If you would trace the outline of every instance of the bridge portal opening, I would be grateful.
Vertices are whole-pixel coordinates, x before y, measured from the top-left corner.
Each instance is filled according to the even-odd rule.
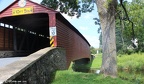
[[[49,34],[49,18],[47,13],[37,13],[35,14],[22,15],[16,16],[12,16],[8,17],[0,18],[0,51],[3,52],[7,53],[11,51],[13,53],[7,54],[4,55],[11,55],[15,56],[20,55],[27,55],[36,51],[43,48],[48,47],[50,46]]]

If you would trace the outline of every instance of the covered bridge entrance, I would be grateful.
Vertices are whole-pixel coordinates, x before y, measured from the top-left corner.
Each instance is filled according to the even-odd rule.
[[[29,54],[39,50],[40,49],[47,47],[61,47],[65,49],[66,53],[67,67],[70,65],[71,61],[72,61],[84,58],[88,59],[89,62],[90,58],[90,45],[88,42],[80,32],[72,25],[58,12],[54,10],[45,7],[29,0],[16,0],[16,1],[12,3],[12,4],[2,11],[0,13],[0,57],[20,56],[26,56]]]
[[[46,8],[40,5],[35,3],[28,0],[27,1],[23,0],[18,0],[14,2],[0,13],[0,45],[1,57],[5,57],[23,55],[27,55],[34,52],[38,50],[46,47],[50,47],[50,39],[49,41],[50,36],[49,31],[49,27],[54,26],[55,28],[55,21],[54,19],[56,11]],[[22,2],[25,1],[24,3]],[[48,17],[50,16],[51,18]],[[23,8],[22,6],[23,4]],[[22,4],[19,4],[20,3]]]
[[[23,15],[17,16],[13,16],[5,17],[0,19],[1,24],[0,31],[4,33],[1,33],[0,37],[3,44],[0,45],[0,50],[11,50],[20,53],[24,52],[23,55],[27,52],[30,53],[34,52],[45,47],[49,47],[49,25],[48,14],[46,13],[39,13],[35,14]]]

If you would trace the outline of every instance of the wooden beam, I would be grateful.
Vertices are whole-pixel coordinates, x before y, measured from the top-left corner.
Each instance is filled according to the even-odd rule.
[[[17,42],[16,33],[16,29],[17,28],[13,27],[13,41],[14,51],[17,51]]]
[[[9,25],[8,34],[8,47],[10,51],[10,42],[11,44],[10,39],[10,27]]]
[[[28,33],[28,32],[26,28],[26,32],[22,32],[25,33],[21,41],[19,48],[20,51],[24,45],[24,43]]]
[[[31,45],[31,50],[34,50],[34,46],[36,46],[37,36],[36,34],[33,39],[33,41]]]
[[[26,41],[27,43],[27,49],[29,52],[30,48],[29,37],[29,33],[27,33]]]
[[[4,26],[4,34],[3,41],[4,43],[3,48],[5,51],[5,23]]]

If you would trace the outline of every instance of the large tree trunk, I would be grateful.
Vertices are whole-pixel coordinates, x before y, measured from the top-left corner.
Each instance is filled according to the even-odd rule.
[[[115,34],[115,13],[117,4],[117,0],[96,0],[97,7],[98,11],[101,24],[102,34],[102,46],[103,50],[102,48],[103,52],[102,59],[101,74],[102,73],[106,76],[117,77],[117,66],[116,51],[116,46],[115,39],[116,41]]]

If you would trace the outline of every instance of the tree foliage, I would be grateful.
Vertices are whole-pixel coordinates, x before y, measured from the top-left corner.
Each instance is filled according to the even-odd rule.
[[[51,8],[55,10],[58,10],[62,13],[69,14],[67,15],[72,16],[77,15],[77,17],[80,17],[81,15],[81,13],[90,12],[93,10],[94,10],[94,0],[80,0],[82,1],[76,0],[44,0],[40,3],[43,5],[47,7]]]
[[[95,48],[91,46],[90,48],[91,54],[96,54],[97,52],[96,48]]]
[[[144,21],[143,14],[144,10],[143,5],[144,7],[144,1],[142,0],[133,0],[133,2],[129,3],[127,2],[123,2],[128,12],[127,13],[129,16],[129,20],[131,20],[132,21],[134,25],[133,24],[133,29],[132,31],[132,27],[128,20],[127,20],[125,16],[126,16],[124,12],[125,11],[120,8],[122,7],[119,7],[120,12],[119,15],[120,15],[118,19],[117,17],[117,23],[116,27],[117,26],[116,30],[120,32],[116,32],[117,38],[117,48],[118,52],[119,50],[124,52],[128,50],[127,49],[132,43],[132,41],[131,41],[133,38],[133,30],[134,32],[134,36],[136,40],[137,38],[138,42],[138,47],[135,48],[137,52],[138,51],[144,51],[144,33],[143,35],[144,31]],[[122,40],[123,38],[123,42]]]
[[[139,39],[138,40],[138,50],[143,51],[144,51],[144,33],[143,35],[144,31],[144,17],[143,16],[144,10],[143,6],[144,8],[144,4],[143,0],[132,0],[134,1],[130,4],[128,4],[129,10],[129,15],[131,16],[131,20],[133,21],[135,25],[134,24],[135,38]]]

